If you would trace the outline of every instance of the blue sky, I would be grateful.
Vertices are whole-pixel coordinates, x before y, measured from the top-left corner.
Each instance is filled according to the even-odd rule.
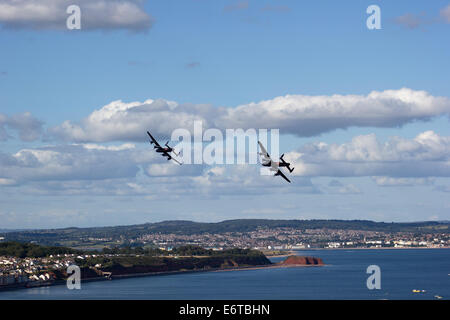
[[[0,17],[0,125],[9,135],[0,142],[0,156],[9,159],[21,151],[52,147],[58,154],[58,161],[73,161],[73,172],[50,165],[43,169],[22,161],[23,168],[4,160],[0,175],[1,227],[16,228],[82,226],[138,223],[171,219],[214,221],[235,218],[309,218],[370,219],[380,221],[450,220],[448,196],[450,189],[448,101],[450,94],[449,80],[450,24],[448,1],[238,1],[187,0],[183,1],[127,1],[152,21],[149,28],[130,18],[132,24],[110,23],[104,12],[91,12],[83,0],[78,0],[82,13],[82,30],[65,30],[65,12],[61,13],[60,26],[33,19],[33,12],[21,15],[9,8]],[[373,91],[398,90],[409,87],[409,92],[397,92],[395,98],[411,95],[420,100],[411,102],[419,109],[425,102],[414,92],[425,91],[433,109],[431,113],[401,117],[404,110],[381,119],[372,126],[359,121],[306,136],[280,121],[281,149],[292,157],[309,149],[304,145],[322,142],[344,146],[349,150],[358,146],[349,144],[354,137],[374,134],[381,146],[394,136],[404,139],[404,143],[423,141],[415,137],[432,130],[436,136],[428,135],[425,144],[415,148],[422,158],[401,154],[394,160],[411,170],[403,173],[384,165],[392,160],[387,153],[375,169],[366,170],[351,162],[345,172],[338,168],[331,148],[325,161],[322,154],[310,155],[310,164],[323,160],[322,167],[293,176],[294,185],[286,186],[279,179],[255,178],[254,185],[237,182],[237,178],[250,173],[229,167],[222,178],[210,181],[201,180],[211,168],[184,169],[190,173],[177,171],[156,178],[149,168],[155,164],[166,165],[153,155],[147,145],[126,132],[121,137],[98,140],[91,135],[105,129],[83,123],[93,112],[119,99],[126,103],[156,99],[194,105],[207,104],[212,110],[222,107],[229,109],[289,95],[317,96],[350,95],[367,96]],[[37,137],[21,139],[19,133],[26,120],[1,120],[26,113],[43,125],[36,123]],[[382,30],[368,30],[366,8],[373,3],[381,7]],[[81,140],[60,126],[66,121],[79,126],[85,134]],[[101,150],[98,146],[116,146],[134,143],[132,160],[128,151]],[[73,149],[73,144],[96,143],[95,154]],[[425,161],[441,162],[433,172],[429,163],[423,163],[427,153],[436,156]],[[61,10],[54,0],[44,0],[42,5]],[[102,165],[105,161],[104,168],[124,174],[98,174]],[[370,164],[380,157],[374,155],[365,159]],[[36,156],[39,163],[55,159]],[[0,0],[0,6],[11,4],[11,0]],[[398,106],[395,101],[387,106],[393,110]],[[166,200],[171,202],[171,209],[167,212]],[[108,0],[113,11],[115,0]],[[83,26],[83,11],[88,19]],[[247,121],[252,128],[252,118]]]

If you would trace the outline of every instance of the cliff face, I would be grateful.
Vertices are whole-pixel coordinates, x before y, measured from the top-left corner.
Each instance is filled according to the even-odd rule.
[[[321,258],[302,256],[289,256],[283,261],[279,263],[282,265],[324,265],[324,264]]]
[[[255,255],[215,256],[198,258],[194,257],[171,258],[151,257],[114,257],[108,265],[101,268],[101,271],[110,272],[114,275],[118,275],[139,273],[162,272],[193,270],[223,269],[236,267],[251,266],[270,265],[271,263],[263,254]]]
[[[81,279],[87,279],[101,277],[103,273],[99,271],[94,268],[85,267],[81,267],[80,270]],[[67,279],[70,275],[69,274],[68,275],[66,270],[62,269],[58,270],[55,270],[49,274],[53,275],[52,276],[52,278],[59,280],[63,279]]]

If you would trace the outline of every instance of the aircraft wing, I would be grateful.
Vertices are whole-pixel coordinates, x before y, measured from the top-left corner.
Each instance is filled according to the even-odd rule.
[[[270,156],[267,151],[264,147],[260,141],[258,141],[258,143],[260,147],[261,152],[259,154],[263,157],[265,161],[271,161],[271,160]]]
[[[182,163],[178,161],[178,160],[174,158],[169,154],[166,152],[165,151],[162,155],[168,158],[168,160],[172,160],[177,163],[177,164],[182,165]]]
[[[157,147],[161,147],[154,137],[148,132],[150,131],[147,131],[147,133],[149,136],[151,140],[151,143],[156,145]]]
[[[278,170],[276,174],[274,175],[276,176],[280,176],[284,178],[287,182],[291,183],[291,181],[285,176],[281,170]]]

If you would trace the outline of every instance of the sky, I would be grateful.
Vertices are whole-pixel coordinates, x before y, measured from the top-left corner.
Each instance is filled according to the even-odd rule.
[[[0,0],[0,217],[0,228],[43,228],[123,225],[179,219],[210,222],[244,218],[297,219],[364,219],[389,222],[436,220],[450,220],[450,81],[450,1],[399,1],[177,0]],[[164,142],[177,127],[191,130],[195,120],[202,121],[204,128],[231,129],[267,128],[280,130],[280,150],[296,169],[290,175],[291,185],[276,177],[260,176],[259,165],[177,165],[154,153],[147,141],[146,129]],[[67,6],[78,5],[81,12],[81,30],[67,30]],[[381,29],[368,29],[366,21],[370,16],[365,10],[374,3],[380,7]]]

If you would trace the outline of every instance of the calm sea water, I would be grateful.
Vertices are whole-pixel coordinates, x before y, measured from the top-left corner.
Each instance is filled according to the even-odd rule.
[[[196,273],[132,278],[108,281],[82,283],[82,290],[68,290],[64,285],[0,292],[0,299],[435,299],[435,294],[450,299],[450,249],[397,249],[393,250],[319,250],[297,251],[298,255],[321,257],[327,265],[322,267],[288,268]],[[368,290],[366,286],[367,277],[366,270],[368,266],[375,264],[381,268],[381,290]],[[413,289],[427,290],[425,293],[412,293]],[[275,258],[271,261],[278,261],[282,258]]]

